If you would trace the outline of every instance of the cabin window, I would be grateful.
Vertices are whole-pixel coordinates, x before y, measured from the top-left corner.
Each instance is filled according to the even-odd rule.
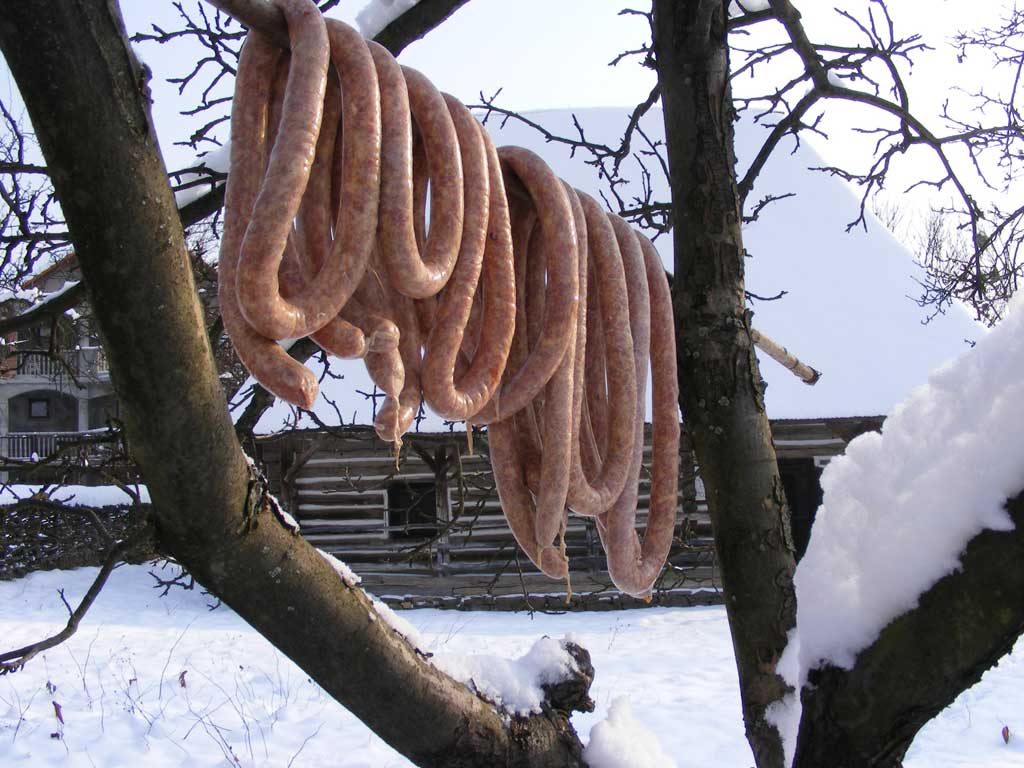
[[[28,404],[29,417],[33,419],[45,419],[49,418],[50,414],[49,400],[44,398],[30,398]]]
[[[436,485],[432,482],[411,482],[404,480],[396,480],[387,486],[387,500],[388,504],[387,517],[389,536],[392,539],[428,538],[438,533]]]

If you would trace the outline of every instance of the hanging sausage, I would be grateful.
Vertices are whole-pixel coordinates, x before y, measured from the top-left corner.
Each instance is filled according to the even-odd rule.
[[[256,32],[250,32],[240,57],[232,112],[231,159],[220,261],[220,303],[227,330],[243,363],[265,388],[298,407],[311,408],[318,389],[313,373],[286,355],[279,341],[308,335],[331,355],[364,359],[369,375],[386,396],[374,422],[380,438],[398,444],[423,401],[443,417],[487,426],[493,468],[503,510],[520,547],[543,572],[558,579],[568,575],[565,535],[569,511],[596,519],[614,583],[625,592],[647,598],[669,552],[677,507],[679,421],[673,320],[667,278],[652,244],[588,196],[565,185],[536,154],[519,147],[495,148],[487,132],[458,100],[438,92],[420,72],[399,65],[387,51],[338,21],[324,19],[311,0],[274,0],[287,21],[292,53],[282,51]],[[642,543],[635,530],[648,369],[653,383],[654,409],[650,512]]]

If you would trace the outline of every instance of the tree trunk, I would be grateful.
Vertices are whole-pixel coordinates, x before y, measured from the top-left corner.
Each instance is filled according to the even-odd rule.
[[[111,377],[121,402],[127,440],[151,492],[160,549],[177,560],[392,746],[421,766],[580,766],[580,746],[564,711],[509,721],[464,686],[443,675],[378,616],[361,590],[346,586],[323,557],[279,521],[239,447],[221,391],[194,286],[182,230],[151,125],[142,70],[130,50],[116,4],[107,0],[41,0],[6,4],[0,23],[0,45],[27,105],[69,227],[110,363]]]
[[[787,509],[763,399],[763,387],[751,337],[751,315],[745,305],[741,219],[736,187],[725,0],[655,0],[653,23],[655,51],[663,103],[673,204],[675,256],[673,295],[676,319],[682,412],[693,441],[706,492],[737,663],[747,736],[759,768],[779,768],[784,760],[777,730],[765,720],[765,708],[785,695],[786,684],[774,671],[796,617],[792,579],[795,563]]]

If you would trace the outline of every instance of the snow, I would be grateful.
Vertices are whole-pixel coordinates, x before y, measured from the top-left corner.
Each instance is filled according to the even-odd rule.
[[[968,541],[985,529],[1010,530],[1014,526],[1004,506],[1007,499],[1022,491],[1021,468],[1024,464],[1024,443],[1018,430],[1024,421],[1024,294],[1013,298],[1007,318],[962,356],[939,369],[890,414],[880,433],[866,433],[849,444],[845,454],[831,461],[822,475],[823,502],[817,513],[808,548],[796,572],[797,620],[779,670],[798,691],[812,668],[828,663],[851,669],[859,652],[870,645],[889,622],[916,606],[919,596],[960,565],[959,557]],[[795,695],[772,715],[792,748],[798,722],[799,705]]]
[[[888,622],[915,605],[918,595],[959,566],[959,554],[968,541],[984,529],[1007,530],[1013,527],[1003,504],[1023,488],[1024,446],[1019,427],[1024,421],[1024,297],[1014,298],[1010,315],[971,350],[933,374],[926,385],[914,391],[886,420],[881,432],[862,435],[826,467],[822,479],[824,502],[818,513],[808,550],[796,575],[800,613],[802,658],[811,665],[823,658],[848,669],[858,651],[869,645]]]
[[[830,69],[826,71],[827,82],[834,86],[843,87],[849,87],[849,84],[842,79],[835,71]]]
[[[29,304],[35,304],[40,297],[41,292],[38,288],[26,289],[20,287],[13,289],[6,289],[0,290],[0,304],[14,300],[19,300],[29,302]]]
[[[190,167],[194,167],[200,169],[205,168],[217,174],[225,174],[229,171],[230,159],[230,141],[226,141],[223,145],[214,150],[202,153],[197,157]],[[214,188],[224,183],[223,178],[209,183],[202,183],[175,192],[175,203],[179,209],[211,192]],[[179,186],[190,182],[205,181],[211,179],[208,174],[200,172],[181,173],[175,180]]]
[[[266,495],[272,511],[281,524],[292,533],[297,535],[300,531],[300,526],[297,520],[287,511],[276,497],[271,494]]]
[[[543,685],[560,682],[576,669],[576,662],[561,643],[549,637],[542,637],[521,657],[511,660],[493,654],[463,654],[441,653],[431,657],[432,663],[447,674],[479,692],[498,707],[511,714],[524,715],[540,712],[544,696]]]
[[[0,486],[0,505],[10,505],[44,492],[49,501],[77,507],[129,506],[135,502],[129,493],[116,486],[96,486],[62,485],[58,487],[39,485],[22,485],[15,484]],[[134,492],[138,493],[141,503],[150,503],[148,488],[144,486],[130,486]]]
[[[201,157],[201,163],[214,172],[227,174],[230,166],[230,140],[226,140],[223,145],[214,150],[204,153]]]
[[[771,9],[768,0],[741,0],[741,3],[736,0],[731,1],[728,11],[730,17],[734,17],[741,16],[745,13],[751,13],[765,11]]]
[[[415,627],[404,618],[400,616],[388,605],[373,595],[369,595],[377,617],[381,619],[400,635],[406,639],[414,648],[423,652],[427,650],[427,642]],[[373,621],[374,616],[370,615]]]
[[[818,384],[809,387],[778,364],[761,354],[761,372],[767,383],[766,402],[771,419],[885,415],[933,369],[967,349],[964,339],[976,339],[985,333],[957,306],[924,325],[927,314],[908,297],[919,295],[921,274],[910,253],[871,217],[870,231],[844,232],[859,203],[842,181],[805,168],[825,163],[806,142],[792,154],[785,143],[767,164],[750,198],[795,191],[798,196],[773,203],[744,232],[748,291],[770,297],[785,289],[788,294],[779,300],[754,302],[754,326],[823,374]],[[372,404],[360,392],[374,391],[362,361],[332,361],[330,368],[344,379],[325,379],[313,411],[329,425],[339,422],[335,404],[346,424],[371,424]],[[546,142],[534,131],[510,121],[502,128],[498,119],[487,122],[497,145],[523,145],[541,154],[562,178],[595,196],[599,190],[594,169],[584,163],[585,156],[570,157],[567,148]],[[593,108],[574,111],[591,141],[610,143],[618,141],[629,113],[628,108]],[[272,434],[292,424],[311,429],[316,424],[280,400],[260,418],[256,433]],[[737,125],[737,149],[740,172],[755,154],[766,132],[760,127],[745,123]],[[534,120],[565,135],[575,135],[570,109],[527,113]],[[663,139],[662,113],[656,108],[641,123],[653,142]],[[673,264],[671,235],[655,242],[667,268]],[[449,426],[428,410],[421,431],[445,431]],[[652,181],[656,194],[667,200],[667,182],[656,175]],[[322,379],[322,366],[312,360],[309,367]]]
[[[345,563],[333,555],[318,548],[317,550],[320,554],[333,568],[345,584],[350,587],[355,587],[361,583],[361,578]]]
[[[629,699],[624,696],[614,700],[610,706],[607,719],[596,724],[591,731],[590,740],[583,755],[590,768],[675,768],[678,764],[664,752],[656,734],[635,717]]]
[[[799,673],[796,663],[796,653],[786,653],[795,647],[794,642],[795,632],[791,630],[786,652],[777,669],[780,675],[794,687],[794,691],[774,702],[766,709],[766,720],[775,727],[783,742],[784,764],[787,768],[791,767],[794,758],[802,713],[802,705],[794,682]]]
[[[28,301],[30,305],[19,311],[15,317],[27,314],[35,309],[41,304],[48,301],[55,300],[68,291],[78,285],[78,281],[65,281],[58,289],[45,293],[37,288],[26,289],[22,288],[0,290],[0,304],[13,300]]]
[[[202,594],[177,590],[160,599],[145,565],[119,567],[70,642],[45,652],[20,672],[0,678],[0,765],[81,768],[145,765],[149,768],[209,768],[240,764],[246,768],[296,766],[344,768],[406,768],[411,765],[333,700],[224,605],[211,612]],[[429,652],[460,654],[483,652],[508,659],[523,656],[540,636],[569,636],[590,651],[597,672],[591,692],[597,706],[595,713],[576,713],[571,721],[583,740],[601,749],[612,734],[599,732],[596,724],[609,720],[604,732],[629,726],[629,707],[614,703],[623,696],[630,700],[633,717],[657,736],[666,755],[681,768],[753,765],[744,737],[734,664],[724,607],[679,609],[652,609],[555,615],[496,612],[403,611],[401,615],[419,631]],[[920,733],[904,762],[907,768],[1009,768],[1024,764],[1024,645],[1024,643]],[[17,581],[0,582],[0,650],[13,649],[63,628],[67,614],[55,590],[63,587],[73,607],[88,588],[98,569],[38,572]],[[65,725],[56,720],[52,701],[60,704]],[[1007,725],[1011,740],[1004,745],[1000,733]],[[647,744],[637,738],[636,753]]]
[[[361,34],[364,38],[372,39],[392,21],[416,5],[419,0],[372,0],[357,14],[356,23]]]

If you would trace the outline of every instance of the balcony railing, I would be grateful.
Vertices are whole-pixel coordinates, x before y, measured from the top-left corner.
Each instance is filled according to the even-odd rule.
[[[83,434],[78,432],[33,432],[31,433],[11,433],[4,435],[0,435],[0,455],[6,458],[24,460],[40,459],[56,453],[58,449],[83,438]]]
[[[15,371],[18,375],[33,376],[40,376],[48,378],[54,378],[65,375],[67,371],[62,362],[44,353],[26,353],[18,353]]]
[[[102,347],[95,347],[82,347],[72,352],[61,353],[61,360],[46,352],[20,351],[10,358],[15,364],[6,366],[6,375],[33,376],[54,379],[75,377],[98,378],[108,374],[107,360]]]
[[[116,449],[116,444],[104,439],[107,430],[98,429],[85,432],[16,432],[0,435],[0,465],[6,459],[21,461],[32,461],[45,459],[64,449],[70,449],[63,454],[62,459],[69,459],[72,463],[83,462],[93,465],[109,460]]]

